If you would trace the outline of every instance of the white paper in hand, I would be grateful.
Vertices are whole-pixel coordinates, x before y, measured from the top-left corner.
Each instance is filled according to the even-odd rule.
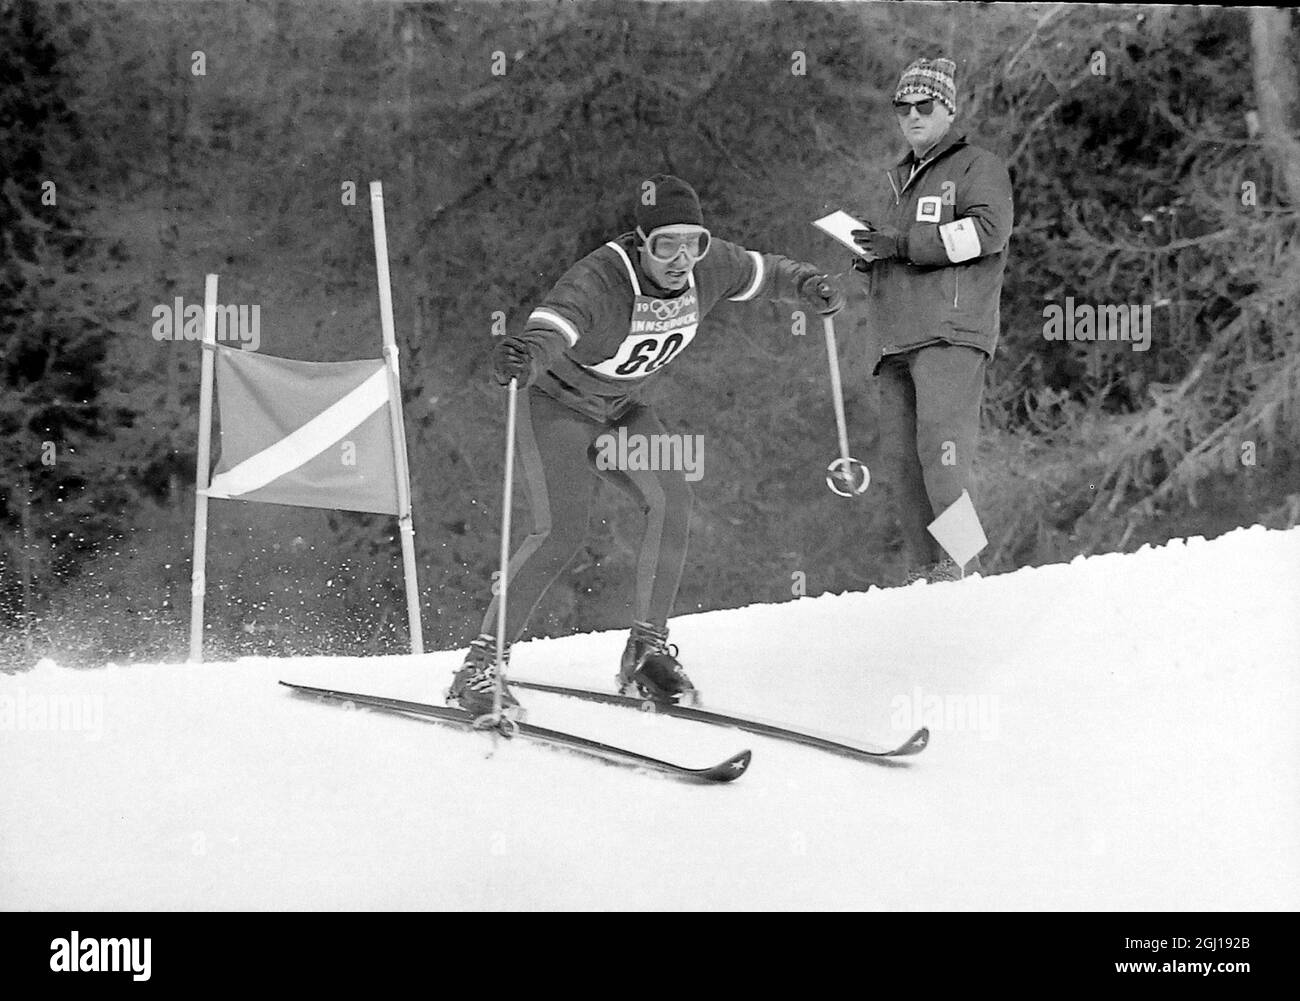
[[[964,490],[961,497],[930,523],[928,530],[958,565],[963,567],[987,545],[987,540],[968,492]]]
[[[829,215],[814,221],[813,225],[820,229],[841,243],[860,256],[866,256],[853,240],[852,230],[869,229],[868,225],[858,220],[841,210],[837,210]]]

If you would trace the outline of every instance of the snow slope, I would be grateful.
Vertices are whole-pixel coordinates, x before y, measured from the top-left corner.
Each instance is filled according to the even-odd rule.
[[[277,678],[421,700],[438,699],[459,654],[369,659],[251,659],[207,665],[139,665],[78,672],[48,663],[0,679],[0,901],[4,909],[1300,909],[1300,531],[1254,530],[957,583],[821,597],[683,617],[671,623],[684,660],[709,704],[864,738],[900,738],[921,722],[933,729],[932,746],[905,765],[875,766],[717,728],[525,692],[532,719],[700,766],[748,746],[756,753],[751,771],[732,786],[699,787],[527,743],[498,741],[405,718],[345,709],[287,694]],[[531,642],[516,649],[517,676],[599,686],[608,684],[624,637],[608,633]]]

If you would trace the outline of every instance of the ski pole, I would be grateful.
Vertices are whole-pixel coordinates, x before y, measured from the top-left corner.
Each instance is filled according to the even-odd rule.
[[[831,378],[832,393],[838,433],[839,457],[828,466],[827,486],[839,496],[849,497],[865,492],[871,478],[867,466],[849,455],[843,395],[834,331],[833,318],[830,314],[822,316]]]
[[[517,405],[518,380],[512,377],[507,390],[507,419],[500,562],[500,586],[496,634],[496,674],[493,703],[493,717],[499,726],[502,719],[502,705],[505,682],[505,671],[504,656],[510,546],[514,451]]]

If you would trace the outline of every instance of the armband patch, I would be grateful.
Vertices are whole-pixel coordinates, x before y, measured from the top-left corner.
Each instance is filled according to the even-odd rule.
[[[952,263],[959,263],[979,257],[981,252],[979,237],[973,220],[964,218],[939,226],[938,230],[948,257]]]

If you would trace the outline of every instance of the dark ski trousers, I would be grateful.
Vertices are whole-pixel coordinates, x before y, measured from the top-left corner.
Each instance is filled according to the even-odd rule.
[[[523,480],[532,511],[532,531],[509,560],[505,641],[517,641],[538,602],[585,543],[598,477],[605,478],[630,495],[644,511],[646,523],[636,569],[635,618],[664,629],[675,600],[686,556],[692,494],[683,470],[599,470],[595,464],[596,438],[626,426],[628,435],[657,435],[667,433],[649,406],[638,404],[614,422],[601,422],[574,411],[534,388],[518,398],[516,444]],[[495,635],[498,599],[494,598],[483,620],[482,633]]]
[[[880,394],[880,422],[883,464],[894,494],[896,511],[911,571],[938,562],[946,555],[926,527],[967,490],[975,502],[972,474],[987,358],[982,350],[962,345],[938,344],[884,357],[877,371]],[[978,557],[966,566],[968,571],[978,569]]]

